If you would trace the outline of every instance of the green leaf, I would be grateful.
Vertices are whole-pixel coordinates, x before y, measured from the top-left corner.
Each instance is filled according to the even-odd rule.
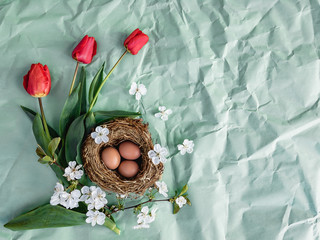
[[[46,164],[54,162],[53,161],[53,159],[52,158],[48,156],[44,156],[43,158],[39,158],[38,161],[39,162],[42,164]]]
[[[184,196],[184,197],[186,200],[188,205],[191,206],[192,205],[191,202],[188,197]]]
[[[60,206],[53,206],[49,204],[37,208],[31,211],[21,215],[15,218],[3,226],[14,231],[34,229],[63,227],[80,225],[85,224],[86,215],[81,213],[66,209]]]
[[[53,165],[50,165],[51,169],[55,172],[57,178],[62,181],[63,185],[66,187],[70,185],[70,184],[64,176],[63,177],[64,171],[56,165],[55,164],[51,164]]]
[[[188,190],[188,185],[186,185],[188,184],[184,185],[179,195],[180,196],[187,192]]]
[[[85,120],[86,135],[90,133],[92,128],[94,128],[96,125],[96,120],[93,112],[92,112],[88,113],[88,114]]]
[[[173,214],[177,214],[179,211],[180,210],[179,205],[174,202],[173,205]]]
[[[46,156],[46,154],[43,149],[42,149],[40,145],[39,144],[36,150],[36,154],[41,158],[45,156]]]
[[[33,121],[33,127],[32,125],[34,135],[37,142],[47,155],[48,155],[48,147],[49,141],[50,141],[45,133],[42,122],[42,120],[39,114],[37,113]]]
[[[89,103],[91,106],[94,97],[96,94],[103,80],[103,71],[105,67],[105,61],[103,64],[96,74],[92,81],[90,85],[89,92]]]
[[[85,114],[87,111],[87,107],[86,90],[86,75],[85,68],[83,67],[81,68],[80,79],[79,81],[81,85],[79,92],[80,110],[80,115]]]
[[[107,217],[105,219],[104,227],[105,226],[116,233],[116,234],[120,235],[120,229],[118,228],[117,227],[115,222],[111,219]]]
[[[123,118],[128,117],[133,118],[141,116],[141,113],[139,112],[120,111],[119,111],[96,111],[95,113],[94,111],[95,118],[97,123],[95,124],[99,124],[116,118]]]
[[[55,138],[53,138],[49,143],[48,148],[49,152],[53,158],[54,157],[55,152],[61,140],[61,138],[59,137]]]
[[[81,115],[72,122],[70,126],[66,136],[65,149],[65,153],[66,161],[68,162],[77,160],[78,164],[82,164],[81,158],[77,158],[77,156],[80,152],[80,151],[82,140],[84,136],[85,130],[84,123],[85,115]]]
[[[76,119],[80,114],[79,94],[81,83],[79,83],[79,85],[74,89],[72,93],[67,99],[61,113],[59,124],[60,135],[62,139],[64,139],[66,135],[68,128],[75,118]]]
[[[34,117],[35,117],[37,113],[34,111],[28,108],[21,105],[20,107],[22,108],[22,109],[31,120],[32,122],[34,121]],[[59,136],[57,132],[51,127],[48,124],[47,122],[47,124],[49,131],[50,135],[53,137],[57,137]]]

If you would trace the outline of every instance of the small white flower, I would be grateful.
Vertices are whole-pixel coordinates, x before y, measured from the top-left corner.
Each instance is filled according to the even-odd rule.
[[[86,201],[89,203],[88,207],[88,211],[89,210],[95,209],[98,210],[104,207],[107,203],[108,202],[106,198],[105,199],[106,194],[105,192],[100,189],[102,188],[97,187],[96,189],[91,192],[91,198]]]
[[[182,208],[184,204],[185,205],[187,203],[186,199],[182,196],[178,197],[175,201],[177,205],[178,203],[179,208]]]
[[[103,225],[105,221],[106,215],[104,213],[97,211],[93,211],[89,210],[86,214],[86,215],[88,218],[86,220],[87,223],[91,223],[92,226],[95,226],[96,224],[101,225]]]
[[[155,117],[160,118],[164,121],[168,120],[168,117],[171,113],[172,115],[172,110],[170,109],[166,109],[166,107],[165,106],[161,106],[158,108],[160,112],[155,114]]]
[[[120,199],[128,198],[127,197],[127,195],[125,194],[120,194],[116,193],[116,197]]]
[[[193,151],[194,144],[192,140],[185,139],[183,142],[183,144],[178,144],[178,147],[177,145],[179,152],[180,150],[181,155],[185,155],[185,153],[192,153]]]
[[[95,132],[93,132],[92,131],[91,136],[94,140],[96,144],[101,144],[102,142],[106,143],[110,140],[109,139],[107,135],[109,134],[109,132],[108,128],[102,128],[101,126],[97,126],[95,129]]]
[[[153,222],[155,219],[157,209],[152,209],[150,213],[149,212],[149,208],[146,206],[142,208],[140,213],[137,216],[138,219],[137,220],[138,225],[133,227],[134,229],[149,228],[149,223]]]
[[[90,186],[92,187],[84,186],[83,186],[81,190],[82,195],[80,199],[80,201],[84,201],[86,203],[90,203],[90,202],[92,198],[92,192],[96,190],[96,186]]]
[[[65,170],[65,172],[63,176],[66,177],[68,181],[73,180],[80,179],[82,177],[83,173],[83,171],[82,170],[78,170],[83,166],[81,165],[76,166],[76,161],[71,161],[70,160],[69,165]]]
[[[79,206],[78,202],[80,201],[81,192],[80,191],[76,189],[77,190],[74,190],[70,193],[65,192],[61,194],[61,200],[60,204],[66,208],[69,209],[75,208]]]
[[[65,192],[64,189],[63,185],[61,183],[57,182],[54,190],[54,194],[52,196],[50,200],[50,204],[52,205],[56,205],[60,204],[61,200],[61,194]]]
[[[168,153],[167,149],[163,147],[162,148],[160,144],[155,144],[154,146],[154,150],[150,150],[148,153],[149,158],[151,158],[153,163],[156,165],[158,165],[160,162],[165,163],[167,161],[166,156]]]
[[[160,195],[161,193],[164,197],[168,197],[167,191],[168,193],[168,191],[166,183],[162,181],[156,181],[155,183],[158,188]]]
[[[147,91],[146,87],[144,86],[146,85],[140,84],[138,85],[137,83],[133,82],[131,85],[131,87],[129,91],[130,96],[131,95],[135,95],[136,100],[140,100],[142,95],[146,95]]]

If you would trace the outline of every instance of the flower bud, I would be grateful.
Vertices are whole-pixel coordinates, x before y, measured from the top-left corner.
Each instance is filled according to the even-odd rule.
[[[72,53],[72,57],[77,61],[82,63],[87,64],[91,63],[93,56],[96,56],[97,44],[94,38],[95,37],[88,37],[88,35],[86,35],[75,48]]]
[[[38,64],[32,64],[30,69],[28,73],[24,76],[23,85],[25,89],[31,96],[36,97],[42,97],[46,96],[50,92],[51,86],[51,82],[50,73],[48,68],[46,65],[44,66],[40,63],[36,63]]]
[[[138,28],[132,32],[127,38],[124,42],[124,45],[129,52],[134,55],[136,55],[143,46],[148,42],[149,38],[149,37],[140,30]]]

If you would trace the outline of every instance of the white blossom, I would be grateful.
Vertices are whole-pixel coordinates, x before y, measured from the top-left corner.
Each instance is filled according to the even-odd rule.
[[[79,169],[83,166],[81,165],[77,165],[76,167],[76,161],[71,161],[70,160],[69,165],[65,170],[65,172],[63,176],[66,177],[68,181],[73,180],[79,179],[81,178],[83,174],[83,170],[81,170]]]
[[[107,135],[109,134],[109,129],[105,127],[105,128],[100,127],[102,126],[98,126],[95,128],[95,132],[93,132],[91,133],[91,137],[93,138],[96,144],[101,144],[102,142],[106,143],[110,140],[109,139]]]
[[[137,220],[138,225],[137,225],[133,227],[134,229],[149,228],[149,224],[155,220],[156,213],[157,209],[152,209],[150,213],[149,212],[149,208],[146,206],[144,206],[141,210],[141,211],[137,216],[138,219]]]
[[[186,199],[182,196],[178,197],[175,201],[177,205],[178,203],[179,208],[182,208],[184,204],[185,205],[187,203]]]
[[[54,190],[54,194],[52,196],[50,200],[50,204],[53,205],[57,205],[61,203],[61,194],[65,192],[64,189],[63,185],[61,183],[57,182]]]
[[[155,144],[154,146],[154,150],[150,150],[148,153],[149,158],[151,158],[153,163],[156,165],[158,165],[160,162],[165,163],[167,161],[166,156],[168,153],[167,149],[163,147],[162,148],[160,144]]]
[[[178,146],[177,147],[181,154],[181,155],[185,155],[185,153],[192,153],[193,151],[194,144],[192,140],[185,139],[183,142],[183,144],[178,144]]]
[[[89,210],[86,214],[87,218],[86,221],[87,223],[91,223],[92,226],[95,226],[97,224],[99,225],[103,225],[105,221],[106,215],[104,213],[97,211],[93,211]]]
[[[131,85],[131,87],[129,91],[130,96],[131,95],[135,95],[136,100],[140,100],[142,95],[146,95],[147,91],[146,87],[144,87],[146,86],[142,84],[138,84],[134,82]]]
[[[168,191],[166,183],[162,181],[156,181],[155,183],[158,189],[160,194],[161,194],[165,197],[168,197],[167,191],[168,193]]]
[[[170,109],[166,109],[166,107],[164,106],[159,106],[158,110],[161,112],[155,114],[155,117],[160,118],[164,121],[168,120],[168,117],[171,113],[172,115],[172,110]]]
[[[88,211],[89,210],[95,209],[98,210],[104,207],[107,203],[108,202],[106,198],[105,199],[106,194],[105,192],[100,189],[102,188],[97,187],[96,189],[91,192],[91,198],[86,201],[89,203],[88,207]]]
[[[120,199],[128,198],[127,197],[127,195],[125,194],[120,194],[116,193],[116,197]]]
[[[78,202],[80,201],[81,192],[80,191],[76,189],[77,190],[73,190],[71,193],[63,192],[61,195],[61,200],[60,204],[66,208],[69,209],[75,208],[79,206]]]
[[[80,201],[84,201],[85,203],[89,203],[91,201],[91,197],[92,193],[96,188],[96,186],[90,186],[92,187],[84,186],[81,189],[82,197],[81,195]]]

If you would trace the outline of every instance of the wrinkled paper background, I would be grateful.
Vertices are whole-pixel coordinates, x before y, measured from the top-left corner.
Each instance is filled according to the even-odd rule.
[[[9,1],[0,2],[0,50],[1,54],[0,75],[1,140],[0,197],[1,239],[235,239],[319,239],[319,170],[320,160],[319,77],[320,1],[310,0],[220,0],[158,1],[154,0],[128,1],[81,1],[77,0]],[[176,146],[186,138],[194,140],[195,148],[193,154],[182,156],[178,154],[166,163],[163,178],[171,191],[188,183],[192,207],[184,207],[179,214],[173,216],[171,203],[160,203],[155,205],[159,210],[155,221],[148,230],[132,230],[137,218],[129,211],[117,215],[116,220],[122,232],[119,237],[104,227],[86,225],[75,227],[14,232],[3,228],[3,224],[20,214],[49,201],[56,181],[54,173],[46,166],[39,164],[35,153],[36,143],[33,136],[30,121],[19,107],[20,103],[38,111],[37,101],[26,93],[22,85],[22,79],[33,63],[40,62],[48,65],[52,78],[52,88],[49,96],[43,99],[48,122],[58,129],[58,119],[69,89],[76,62],[71,57],[72,50],[85,34],[96,37],[99,51],[87,68],[89,81],[105,60],[108,71],[123,52],[122,42],[137,26],[150,36],[150,42],[135,56],[127,55],[104,86],[95,109],[100,110],[142,110],[141,106],[128,93],[131,83],[135,81],[145,84],[149,92],[142,99],[146,112],[143,117],[149,124],[154,140],[169,148],[170,153],[177,152]],[[174,110],[168,121],[164,122],[154,117],[160,104]]]

